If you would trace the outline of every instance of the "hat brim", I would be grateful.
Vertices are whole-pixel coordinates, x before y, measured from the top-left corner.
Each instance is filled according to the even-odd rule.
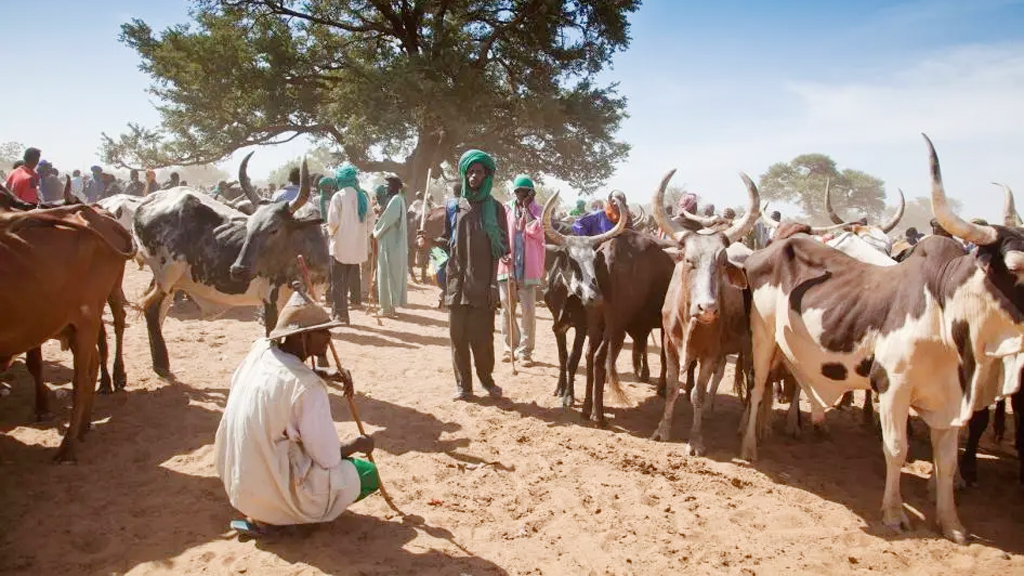
[[[267,337],[271,339],[278,339],[297,334],[319,330],[340,327],[344,325],[341,321],[331,321],[329,322],[307,327],[303,327],[280,330],[276,329],[272,331]]]

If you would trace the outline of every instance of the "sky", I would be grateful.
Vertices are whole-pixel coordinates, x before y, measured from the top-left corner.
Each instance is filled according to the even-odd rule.
[[[646,0],[631,20],[631,44],[599,78],[605,83],[615,82],[630,103],[619,137],[633,148],[606,186],[625,191],[631,202],[646,202],[667,169],[679,169],[672,184],[683,185],[719,206],[743,204],[747,195],[737,173],[743,170],[756,179],[773,163],[811,152],[827,153],[843,168],[857,168],[884,179],[891,203],[899,187],[910,197],[928,194],[929,181],[923,131],[933,139],[942,164],[947,192],[963,201],[968,215],[1000,221],[1003,193],[989,183],[997,179],[1024,190],[1024,0],[967,0],[826,2],[734,0],[716,1]],[[40,0],[5,6],[5,19],[39,24],[6,28],[0,53],[8,64],[24,60],[23,48],[32,47],[33,82],[25,72],[0,90],[0,142],[13,140],[36,146],[59,168],[82,168],[99,163],[100,133],[118,134],[130,121],[153,127],[160,122],[136,53],[119,42],[120,24],[139,17],[157,30],[189,20],[187,1],[138,2],[134,0]],[[258,148],[249,173],[258,180],[308,146],[298,139],[284,146]],[[234,173],[245,149],[221,164]],[[562,183],[556,183],[567,199],[577,194]]]

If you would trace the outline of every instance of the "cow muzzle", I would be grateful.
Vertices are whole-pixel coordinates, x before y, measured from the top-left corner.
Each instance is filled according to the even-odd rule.
[[[235,263],[231,265],[229,270],[232,280],[241,280],[246,278],[249,274],[249,269],[247,266]]]
[[[691,310],[691,318],[702,324],[709,324],[717,320],[719,315],[719,310],[716,302],[706,302],[702,303],[695,303]]]

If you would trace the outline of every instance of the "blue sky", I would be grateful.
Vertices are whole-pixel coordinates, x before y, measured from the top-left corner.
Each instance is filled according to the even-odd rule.
[[[822,2],[727,0],[712,2],[647,0],[632,20],[632,44],[602,76],[629,98],[629,114],[619,136],[633,145],[631,157],[619,167],[607,187],[625,190],[632,201],[645,202],[663,172],[678,167],[675,184],[684,184],[720,205],[743,203],[745,193],[736,171],[743,170],[756,177],[774,162],[808,152],[828,153],[843,167],[858,168],[883,178],[891,195],[900,186],[910,196],[926,195],[928,183],[922,131],[931,135],[941,157],[949,193],[964,201],[971,214],[996,219],[1002,206],[1000,192],[988,182],[997,179],[1024,188],[1024,0],[971,0]],[[100,132],[118,133],[129,120],[153,126],[159,119],[145,90],[150,80],[138,71],[136,54],[118,42],[119,25],[134,16],[144,19],[156,29],[187,21],[188,3],[166,0],[158,2],[46,0],[4,7],[7,21],[38,22],[37,26],[7,27],[2,50],[8,65],[23,60],[21,49],[31,47],[38,74],[36,82],[6,82],[0,98],[5,114],[0,126],[0,141],[15,140],[40,147],[58,167],[87,167],[95,162]],[[258,178],[303,150],[302,142],[258,150],[251,171]],[[241,153],[224,162],[233,173]]]

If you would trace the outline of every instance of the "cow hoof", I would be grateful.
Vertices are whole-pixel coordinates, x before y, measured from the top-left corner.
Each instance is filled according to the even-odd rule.
[[[170,378],[171,374],[169,367],[159,366],[153,366],[153,370],[159,377],[164,378]]]
[[[78,464],[73,450],[68,445],[62,445],[58,450],[52,461],[57,464]]]
[[[757,459],[757,451],[756,446],[749,445],[745,442],[741,450],[740,458],[749,462],[755,462]]]
[[[962,526],[957,525],[943,530],[943,536],[957,544],[962,545],[967,544],[968,537],[966,532]]]
[[[706,452],[705,448],[702,442],[699,441],[686,444],[684,450],[687,456],[699,457],[704,455]]]
[[[97,389],[97,393],[107,395],[112,394],[113,390],[109,382],[105,384],[101,384],[99,388]]]
[[[592,416],[592,420],[595,425],[599,428],[604,429],[608,427],[607,420],[602,416]]]
[[[665,441],[665,442],[669,441],[669,437],[667,432],[662,429],[660,426],[652,435],[650,438],[653,441]]]
[[[905,531],[911,529],[910,520],[901,506],[897,511],[890,513],[884,513],[884,517],[883,522],[885,526],[896,534],[901,534]]]
[[[571,396],[563,396],[562,400],[562,404],[563,410],[567,410],[571,409],[574,403],[574,397],[570,395]]]

